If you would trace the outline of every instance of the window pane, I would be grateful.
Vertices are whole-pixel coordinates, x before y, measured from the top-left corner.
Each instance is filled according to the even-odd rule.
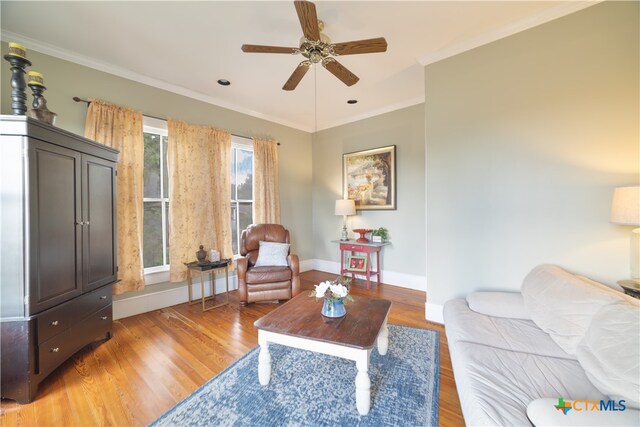
[[[155,198],[160,198],[160,136],[156,134],[144,133],[144,197]]]
[[[165,264],[169,264],[169,259],[170,261],[169,254],[170,256],[169,249],[169,244],[170,230],[169,223],[170,225],[169,218],[169,202],[165,202],[165,210],[166,232],[166,259]]]
[[[162,209],[161,202],[144,202],[143,246],[143,260],[145,268],[163,265],[162,240]]]
[[[239,222],[240,232],[248,227],[248,225],[252,224],[252,203],[239,203]]]
[[[230,175],[231,179],[231,198],[232,200],[236,200],[236,195],[235,191],[236,185],[235,166],[236,162],[236,149],[232,147],[231,154],[231,171]]]
[[[168,137],[163,135],[162,139],[163,153],[163,193],[162,197],[167,198],[169,197],[169,189],[168,166],[167,159],[168,141]]]
[[[237,220],[236,222],[237,214],[236,203],[232,203],[231,206],[231,220],[232,242],[232,246],[233,254],[238,254],[239,252],[238,248],[237,233]]]
[[[245,150],[237,150],[237,173],[238,195],[238,200],[252,200],[252,183],[253,161],[253,152]]]

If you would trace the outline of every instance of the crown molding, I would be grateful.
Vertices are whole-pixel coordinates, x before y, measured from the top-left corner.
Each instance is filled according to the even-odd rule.
[[[481,46],[515,34],[551,21],[570,14],[599,3],[605,0],[579,0],[564,2],[558,6],[550,8],[532,16],[520,20],[484,34],[467,41],[451,46],[426,55],[418,59],[418,63],[425,66]]]
[[[306,126],[239,106],[221,99],[213,97],[176,85],[140,74],[125,68],[119,67],[82,55],[15,33],[1,29],[0,34],[2,41],[11,40],[27,46],[32,50],[80,65],[140,83],[180,95],[261,119],[310,133],[314,130]]]

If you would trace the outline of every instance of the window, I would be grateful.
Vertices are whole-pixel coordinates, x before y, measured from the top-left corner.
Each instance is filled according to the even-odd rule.
[[[169,188],[167,164],[167,156],[168,134],[166,121],[145,117],[143,121],[144,141],[144,200],[143,249],[143,260],[145,273],[167,270],[169,262]]]
[[[243,230],[253,222],[253,155],[253,145],[251,139],[233,136],[232,138],[231,161],[231,214],[232,246],[234,254],[238,254],[240,245],[240,236]]]

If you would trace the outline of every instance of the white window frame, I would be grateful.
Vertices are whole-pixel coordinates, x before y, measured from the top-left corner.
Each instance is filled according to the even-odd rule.
[[[152,198],[144,197],[142,202],[160,202],[162,215],[162,245],[163,259],[167,264],[157,266],[144,268],[144,274],[164,272],[169,270],[169,262],[166,251],[168,242],[166,242],[167,232],[166,204],[170,202],[169,197],[162,197],[164,193],[164,183],[163,176],[164,160],[162,138],[168,136],[168,129],[166,121],[150,117],[143,116],[143,133],[151,133],[160,135],[160,193],[161,197],[157,198]]]
[[[240,237],[243,230],[240,229],[239,218],[239,209],[240,203],[250,202],[252,207],[252,218],[253,220],[254,208],[253,210],[254,203],[253,182],[252,185],[252,195],[250,200],[246,199],[236,199],[238,184],[236,181],[236,194],[231,197],[230,203],[235,203],[236,211],[236,216],[235,220],[236,224],[236,236],[233,236],[236,240],[238,251],[240,250]],[[253,139],[232,135],[231,142],[232,149],[239,149],[253,152]],[[255,162],[252,160],[252,177],[255,177]],[[235,163],[236,169],[233,174],[237,177],[237,162]],[[234,257],[238,257],[239,253],[234,255]]]

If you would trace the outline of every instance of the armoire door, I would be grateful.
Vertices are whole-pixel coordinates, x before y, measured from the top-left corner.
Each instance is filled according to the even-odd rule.
[[[84,225],[83,257],[84,267],[83,287],[85,292],[117,280],[116,211],[116,164],[93,156],[83,155],[82,159],[83,205],[82,214]]]
[[[63,302],[82,293],[82,257],[81,190],[81,153],[29,138],[28,169],[29,227],[30,256],[29,275],[29,314],[34,314]]]

